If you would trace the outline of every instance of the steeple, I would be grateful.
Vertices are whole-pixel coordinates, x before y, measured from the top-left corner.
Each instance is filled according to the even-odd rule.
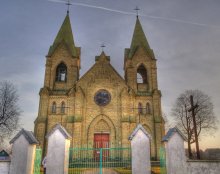
[[[143,49],[144,48],[148,55],[154,59],[154,55],[153,51],[150,47],[147,40],[143,30],[140,22],[138,16],[137,17],[135,26],[132,40],[128,56],[128,58],[132,58],[135,53],[140,45]]]
[[[70,52],[71,56],[74,57],[78,57],[77,48],[75,46],[72,32],[70,20],[69,15],[69,13],[68,12],[61,27],[54,41],[52,46],[50,48],[48,54],[48,56],[51,56],[59,45],[59,44],[64,43],[67,47]]]

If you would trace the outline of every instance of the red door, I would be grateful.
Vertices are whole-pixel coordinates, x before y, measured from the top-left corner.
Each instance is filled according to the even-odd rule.
[[[94,134],[94,148],[98,148],[98,149],[94,151],[94,156],[96,160],[100,160],[100,148],[109,148],[109,134],[105,133],[96,133],[98,134]],[[103,160],[107,160],[106,159],[109,155],[109,151],[104,149],[102,151],[102,156]]]

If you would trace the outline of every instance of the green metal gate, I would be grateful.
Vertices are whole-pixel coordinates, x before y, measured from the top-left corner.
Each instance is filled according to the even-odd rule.
[[[131,172],[131,149],[129,148],[71,148],[70,150],[69,165],[69,174],[80,174],[84,173],[95,174],[102,174],[106,172],[104,171],[122,171],[128,174],[132,173]]]
[[[161,147],[160,150],[160,174],[166,174],[166,152],[164,147]]]
[[[41,159],[42,157],[42,149],[38,148],[37,148],[35,152],[35,156],[34,167],[34,172],[32,173],[36,174],[40,174]]]

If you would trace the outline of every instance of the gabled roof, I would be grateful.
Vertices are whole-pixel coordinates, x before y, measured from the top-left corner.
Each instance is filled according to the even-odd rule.
[[[147,133],[147,132],[141,124],[138,124],[138,125],[129,137],[128,139],[131,140],[133,139],[139,130],[140,130],[150,139],[151,139],[151,135],[150,137],[149,133]]]
[[[162,139],[163,143],[164,142],[170,141],[168,140],[176,133],[178,133],[182,138],[182,139],[186,141],[187,139],[186,138],[182,133],[177,127],[173,127],[175,128],[170,128],[167,133]]]
[[[63,136],[67,139],[70,139],[71,138],[70,134],[66,131],[66,129],[59,124],[56,124],[52,130],[46,135],[46,139],[47,138],[53,134],[56,130],[59,130]]]
[[[30,144],[39,144],[39,143],[35,137],[32,131],[28,131],[24,129],[21,129],[21,131],[19,131],[15,137],[9,142],[11,144],[15,142],[22,134],[29,143]]]
[[[139,47],[143,47],[146,52],[150,57],[154,59],[155,58],[154,55],[153,51],[150,47],[148,43],[147,39],[142,28],[142,26],[140,22],[139,18],[137,18],[135,26],[132,40],[129,52],[128,53],[128,58],[132,58]]]
[[[111,71],[122,81],[125,83],[125,80],[123,78],[115,69],[111,64],[110,61],[110,56],[105,56],[107,55],[103,52],[101,52],[100,56],[96,56],[95,59],[96,61],[94,65],[80,78],[77,82],[78,85],[84,78],[85,80],[85,77],[89,75],[96,67],[99,63],[101,59],[107,61]]]
[[[67,47],[73,57],[78,57],[77,48],[75,46],[72,32],[71,25],[70,21],[69,14],[67,14],[61,27],[53,43],[53,44],[50,48],[47,56],[51,56],[59,45],[62,43],[64,43]]]

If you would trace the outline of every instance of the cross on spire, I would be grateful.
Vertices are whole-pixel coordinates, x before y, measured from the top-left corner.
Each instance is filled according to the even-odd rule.
[[[66,2],[67,8],[67,14],[69,14],[69,10],[71,4],[72,5],[70,2],[70,0],[69,0]]]
[[[138,11],[140,10],[137,5],[135,9],[134,10],[136,11],[137,19],[139,15]]]
[[[104,43],[102,44],[101,45],[102,50],[103,52],[105,47],[106,47]]]

